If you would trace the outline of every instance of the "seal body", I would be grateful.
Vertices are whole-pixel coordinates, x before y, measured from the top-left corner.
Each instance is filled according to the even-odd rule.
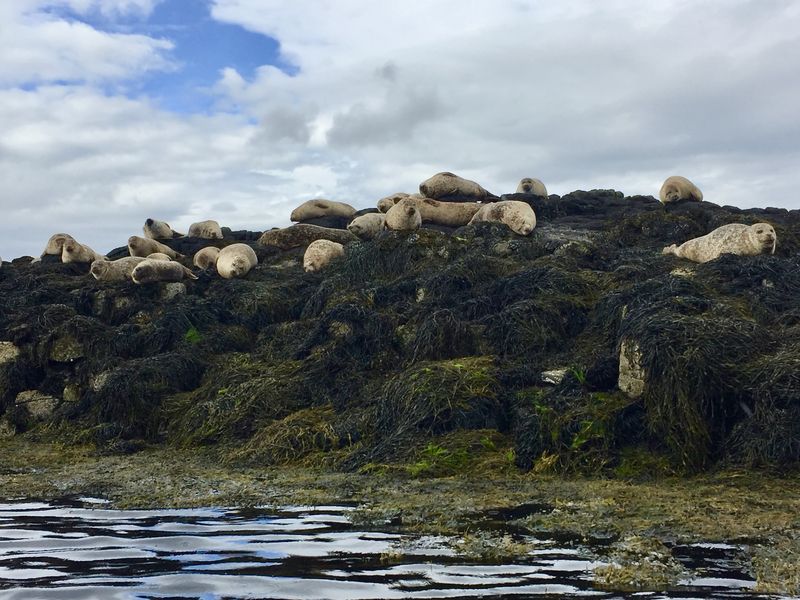
[[[397,192],[397,193],[390,195],[380,199],[377,203],[377,207],[381,213],[386,213],[393,206],[403,199],[410,197],[410,194],[402,192]],[[420,197],[424,197],[420,194],[416,195]]]
[[[419,229],[422,223],[422,218],[419,210],[413,200],[406,198],[394,205],[386,214],[385,225],[387,229],[398,231],[413,231]]]
[[[525,202],[506,200],[482,205],[470,222],[470,224],[486,221],[505,223],[511,230],[520,235],[529,235],[534,229],[536,225],[536,216],[531,206]]]
[[[286,228],[270,230],[263,233],[257,243],[266,246],[274,246],[284,250],[299,247],[304,247],[319,239],[324,239],[344,244],[359,240],[351,231],[321,227],[315,225],[300,223]]]
[[[200,249],[193,257],[193,264],[200,269],[206,269],[215,266],[221,249],[211,246]]]
[[[290,220],[294,222],[302,222],[312,219],[324,217],[337,217],[352,218],[356,211],[350,204],[323,199],[314,199],[305,202],[293,210],[290,216]]]
[[[99,281],[108,282],[119,282],[131,280],[131,273],[136,266],[147,259],[140,257],[136,257],[128,256],[113,261],[103,260],[96,260],[92,262],[90,269],[90,274]]]
[[[419,187],[421,193],[426,197],[438,200],[448,200],[457,201],[461,200],[470,201],[483,201],[487,199],[497,197],[475,182],[462,178],[450,172],[441,172],[422,182]]]
[[[216,268],[219,275],[227,279],[243,277],[254,267],[258,264],[258,260],[254,250],[249,245],[241,243],[235,243],[220,250],[217,257],[216,264]]]
[[[344,256],[344,245],[328,240],[316,240],[309,245],[305,252],[303,260],[303,267],[306,272],[316,272],[329,265],[335,259]]]
[[[419,198],[412,196],[406,200],[412,203],[418,208],[423,223],[430,223],[452,227],[459,227],[468,224],[472,218],[480,209],[482,205],[474,202],[443,202],[426,198]]]
[[[757,223],[749,226],[744,224],[735,223],[721,226],[708,234],[687,241],[679,246],[674,244],[663,249],[662,254],[670,254],[699,263],[703,263],[713,260],[726,253],[744,256],[750,256],[769,253],[774,254],[777,242],[777,237],[774,229],[769,223]]]
[[[153,260],[158,260],[167,261],[172,260],[169,256],[165,254],[160,252],[149,254],[146,258]]]
[[[659,197],[662,203],[666,203],[675,202],[681,200],[686,200],[703,201],[703,194],[691,181],[684,177],[680,176],[670,176],[663,183],[659,193]]]
[[[220,226],[218,222],[213,220],[209,220],[191,224],[186,237],[194,237],[208,239],[223,239],[223,234]]]
[[[516,192],[519,193],[528,193],[540,196],[545,198],[548,196],[546,188],[544,184],[541,180],[534,178],[523,178],[518,185]]]
[[[177,282],[186,279],[197,279],[197,277],[191,270],[177,262],[173,261],[165,261],[145,259],[134,267],[131,273],[131,278],[134,283],[140,284],[144,284],[160,282]]]
[[[86,245],[80,243],[72,239],[64,240],[62,251],[62,263],[91,263],[96,260],[107,260],[107,257],[98,253]]]
[[[162,243],[152,239],[135,236],[131,236],[128,240],[128,248],[131,256],[147,257],[151,254],[158,253],[164,254],[174,260],[181,257],[179,253]]]
[[[62,256],[63,246],[66,240],[70,240],[74,241],[74,239],[71,235],[63,233],[56,233],[50,237],[43,252],[40,257],[42,258],[48,255]]]
[[[363,240],[367,240],[375,238],[385,227],[386,215],[382,213],[371,213],[355,217],[347,227],[349,231],[358,237]]]
[[[177,237],[182,237],[182,234],[175,232],[168,223],[149,218],[145,222],[143,229],[144,237],[151,239],[169,239]]]

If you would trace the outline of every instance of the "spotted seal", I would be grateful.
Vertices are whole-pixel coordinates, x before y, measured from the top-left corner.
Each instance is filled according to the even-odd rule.
[[[774,254],[776,249],[777,237],[773,226],[767,223],[758,223],[751,225],[735,223],[722,226],[705,235],[690,240],[680,245],[673,244],[663,249],[662,254],[670,254],[699,263],[703,263],[713,260],[726,253],[744,256],[752,256],[762,254]]]
[[[168,223],[149,218],[145,222],[143,229],[144,237],[151,239],[169,239],[183,236],[184,235],[173,230]]]
[[[420,192],[423,196],[437,200],[452,200],[483,201],[498,197],[489,192],[476,182],[465,179],[450,172],[440,172],[421,183],[419,187]]]
[[[516,193],[521,193],[532,194],[546,198],[548,197],[547,190],[544,184],[541,180],[534,178],[523,178],[518,185]]]
[[[480,209],[471,220],[470,224],[486,221],[505,223],[511,230],[520,235],[529,235],[534,229],[536,225],[536,217],[532,207],[526,202],[506,200],[482,205]]]
[[[663,183],[659,193],[660,200],[664,204],[681,200],[703,201],[703,194],[691,181],[684,177],[680,176],[670,176]]]
[[[213,220],[207,220],[191,224],[187,233],[187,237],[194,237],[208,239],[223,239],[223,234],[220,226],[218,222]]]
[[[131,256],[147,257],[151,254],[158,253],[164,254],[174,260],[182,257],[182,255],[164,244],[155,240],[138,236],[131,236],[128,240],[128,249]]]
[[[254,267],[258,264],[258,260],[254,250],[249,245],[241,243],[235,243],[224,248],[219,251],[216,262],[216,270],[220,276],[227,279],[244,277]]]
[[[396,204],[386,213],[385,220],[385,225],[386,229],[397,231],[413,231],[419,229],[422,223],[421,213],[413,201],[407,198],[402,200]]]
[[[352,218],[356,211],[350,204],[323,199],[312,199],[303,203],[292,211],[289,219],[294,222],[303,222],[311,219],[323,217],[339,217]]]
[[[177,282],[186,279],[196,279],[198,278],[191,270],[179,263],[174,261],[165,261],[146,259],[134,267],[131,273],[131,278],[134,283],[139,284],[144,284],[160,282]]]
[[[131,276],[132,272],[136,266],[147,259],[142,257],[127,256],[113,261],[105,260],[96,260],[91,263],[90,273],[96,280],[106,282],[119,282],[131,280]]]
[[[329,265],[335,259],[344,256],[344,245],[328,240],[321,239],[313,242],[309,245],[305,252],[303,260],[303,267],[306,272],[316,272]]]

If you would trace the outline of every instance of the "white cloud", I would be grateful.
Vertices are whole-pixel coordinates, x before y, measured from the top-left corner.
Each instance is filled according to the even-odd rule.
[[[391,192],[416,190],[418,183],[437,171],[450,170],[478,181],[497,194],[512,191],[523,176],[541,177],[552,193],[613,187],[629,194],[656,194],[665,176],[683,173],[698,184],[708,200],[721,204],[799,208],[800,123],[795,115],[800,98],[800,10],[793,0],[660,0],[643,4],[627,0],[557,2],[553,0],[433,0],[429,2],[377,3],[364,0],[213,0],[212,17],[278,38],[285,59],[300,69],[291,75],[267,64],[246,77],[232,65],[220,73],[214,90],[218,103],[210,113],[184,117],[161,110],[145,97],[130,99],[99,91],[100,83],[125,81],[155,69],[169,69],[170,42],[145,36],[109,34],[41,12],[41,0],[1,0],[0,11],[5,27],[0,34],[0,83],[45,82],[37,88],[0,90],[0,209],[0,254],[38,253],[49,235],[63,228],[102,251],[121,244],[151,215],[184,229],[194,220],[213,218],[235,229],[286,225],[293,205],[319,195],[365,207]],[[80,13],[99,12],[108,16],[145,14],[154,7],[151,0],[58,0]],[[70,86],[47,85],[67,79]]]
[[[763,184],[782,197],[800,181],[776,156],[800,158],[800,124],[791,116],[800,98],[800,82],[792,74],[800,69],[800,14],[790,0],[683,1],[635,2],[459,1],[381,4],[355,0],[283,3],[277,0],[214,0],[213,16],[279,38],[285,55],[301,68],[293,78],[271,67],[222,91],[249,113],[258,116],[291,106],[305,114],[306,123],[327,123],[317,161],[345,157],[358,167],[339,176],[356,195],[372,196],[397,187],[412,191],[421,178],[444,168],[474,177],[496,192],[512,190],[521,176],[540,176],[554,192],[565,193],[576,187],[616,187],[630,193],[655,194],[664,176],[682,172],[698,182],[712,201],[745,205],[769,203]]]
[[[152,12],[155,6],[163,0],[40,0],[40,4],[47,6],[65,6],[80,14],[87,14],[94,11],[99,12],[105,16],[110,18],[127,15],[146,16]]]
[[[43,10],[49,5],[66,5],[79,12],[98,10],[105,14],[116,15],[134,10],[144,13],[152,9],[153,2],[149,0],[66,0],[56,3],[34,2],[30,0],[3,0],[9,2],[0,13],[4,24],[0,31],[0,85],[5,86],[60,81],[87,81],[92,82],[128,79],[151,70],[169,70],[172,66],[167,54],[173,47],[172,42],[142,35],[103,32],[79,21],[68,21]]]

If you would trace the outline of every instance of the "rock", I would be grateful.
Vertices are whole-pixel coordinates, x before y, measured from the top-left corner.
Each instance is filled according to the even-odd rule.
[[[20,352],[18,348],[11,342],[4,341],[0,343],[0,365],[1,365],[13,362],[19,356]]]
[[[162,300],[169,301],[181,295],[185,295],[187,290],[185,284],[180,282],[174,282],[165,284],[162,290],[161,295]]]
[[[547,370],[541,373],[541,378],[543,382],[548,384],[557,385],[561,383],[568,372],[568,369],[564,368],[560,369]]]
[[[51,348],[49,358],[57,362],[68,363],[84,357],[85,355],[83,346],[73,337],[68,334],[55,340]]]
[[[620,345],[618,388],[632,398],[637,398],[641,397],[644,391],[646,383],[644,370],[641,366],[641,355],[638,346],[635,342],[624,339]]]
[[[73,403],[80,401],[80,389],[78,385],[73,383],[65,385],[62,393],[62,397],[64,402]]]
[[[343,244],[359,241],[358,237],[345,229],[339,229],[322,227],[305,223],[300,223],[283,229],[268,230],[259,238],[258,243],[263,246],[274,246],[283,250],[300,247],[307,247],[310,243],[319,239],[324,239]]]
[[[19,393],[16,398],[15,403],[17,407],[24,407],[32,420],[37,421],[42,421],[50,418],[58,404],[58,399],[54,397],[42,393],[37,390],[28,390]]]
[[[4,418],[0,418],[0,440],[9,439],[15,436],[16,432],[15,428],[8,420]]]
[[[95,392],[98,392],[102,390],[108,382],[112,371],[105,371],[90,378],[90,389]]]

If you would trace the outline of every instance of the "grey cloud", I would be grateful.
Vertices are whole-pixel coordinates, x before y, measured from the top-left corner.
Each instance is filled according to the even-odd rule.
[[[376,70],[376,74],[378,78],[390,82],[395,82],[398,77],[398,66],[394,62],[390,61],[377,69]]]
[[[336,115],[328,135],[328,141],[332,147],[342,147],[396,143],[409,139],[418,127],[443,115],[446,109],[434,92],[418,92],[407,88],[403,93],[393,92],[384,106],[378,109],[366,107],[362,104],[356,104],[346,111]]]
[[[308,143],[310,136],[310,129],[307,116],[299,111],[284,107],[278,107],[267,113],[263,119],[260,132],[257,140],[268,143],[283,140],[288,140],[303,144]]]

